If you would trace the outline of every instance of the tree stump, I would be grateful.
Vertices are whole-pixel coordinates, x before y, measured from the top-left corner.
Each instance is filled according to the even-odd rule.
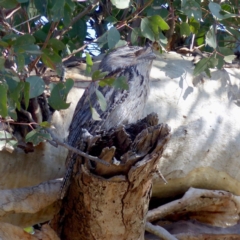
[[[170,128],[165,124],[158,124],[158,118],[156,114],[150,114],[145,118],[133,124],[125,126],[121,125],[107,132],[102,132],[95,136],[86,133],[86,138],[81,140],[85,145],[85,151],[90,154],[98,157],[112,164],[109,166],[105,166],[91,162],[79,156],[75,165],[70,187],[63,201],[62,209],[54,219],[51,224],[53,228],[57,231],[61,239],[68,240],[100,239],[109,240],[116,239],[120,240],[131,239],[144,239],[145,224],[152,187],[152,174],[157,171],[157,165],[167,142],[170,136]]]

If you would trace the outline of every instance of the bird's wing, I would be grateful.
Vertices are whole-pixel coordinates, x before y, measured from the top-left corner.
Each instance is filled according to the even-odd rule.
[[[127,97],[129,93],[127,90],[117,89],[116,88],[107,86],[103,87],[98,87],[97,82],[92,82],[88,88],[85,91],[83,95],[79,101],[75,110],[69,130],[68,143],[74,147],[82,128],[86,128],[92,135],[97,130],[100,130],[103,125],[113,111],[118,105],[123,103]],[[106,100],[107,104],[106,110],[102,111],[95,92],[96,88],[102,93]],[[91,107],[96,109],[96,110],[100,116],[101,120],[97,121],[93,120],[92,116]],[[109,126],[110,128],[114,126]]]

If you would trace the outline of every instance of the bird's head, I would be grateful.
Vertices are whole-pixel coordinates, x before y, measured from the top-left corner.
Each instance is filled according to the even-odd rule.
[[[115,49],[106,55],[103,59],[99,67],[100,70],[110,72],[120,69],[133,66],[133,67],[140,64],[148,65],[150,66],[152,62],[156,57],[154,53],[153,52],[151,47],[126,46],[122,47],[120,47],[116,49]]]

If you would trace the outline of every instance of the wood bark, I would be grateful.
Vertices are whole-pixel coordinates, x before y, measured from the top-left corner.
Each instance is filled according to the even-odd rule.
[[[82,239],[121,239],[144,239],[144,233],[146,218],[152,187],[152,174],[156,171],[159,160],[170,135],[170,128],[165,124],[158,124],[158,119],[156,114],[151,114],[134,124],[123,126],[119,126],[107,132],[103,132],[95,136],[90,135],[83,140],[86,146],[85,151],[102,159],[108,162],[115,162],[110,166],[96,165],[81,157],[79,157],[74,169],[74,173],[68,193],[63,201],[63,205],[61,210],[51,222],[52,226],[58,233],[61,239],[69,240]]]

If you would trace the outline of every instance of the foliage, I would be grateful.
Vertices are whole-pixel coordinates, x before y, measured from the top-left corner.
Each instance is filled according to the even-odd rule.
[[[68,108],[70,104],[66,102],[67,96],[74,83],[72,79],[48,84],[44,81],[44,72],[46,68],[52,68],[61,78],[64,74],[63,61],[72,56],[83,57],[84,49],[86,53],[87,71],[91,72],[92,61],[91,55],[127,44],[136,45],[144,45],[149,42],[159,52],[172,50],[177,51],[183,47],[188,48],[191,53],[195,47],[200,50],[209,52],[210,56],[199,61],[194,71],[196,75],[204,71],[210,76],[209,68],[215,68],[222,69],[224,62],[231,62],[235,58],[234,53],[238,53],[240,49],[239,43],[240,33],[238,29],[239,24],[238,5],[236,0],[222,1],[178,0],[174,1],[158,0],[123,0],[99,1],[95,0],[85,1],[59,0],[2,0],[0,4],[0,47],[1,51],[0,58],[0,121],[5,124],[5,128],[0,129],[0,136],[8,136],[5,140],[0,141],[1,147],[12,143],[16,144],[17,139],[10,134],[9,125],[12,121],[28,123],[30,133],[24,136],[26,141],[33,142],[34,146],[41,141],[51,138],[43,129],[49,125],[40,123],[49,121],[47,116],[38,121],[32,117],[33,105],[46,98],[50,110],[59,110]],[[107,77],[107,73],[97,71],[91,74],[94,81],[99,81],[100,86],[110,85],[114,87],[128,89],[124,78],[115,79]],[[95,91],[102,111],[106,108],[106,101],[99,91]],[[91,109],[94,120],[98,120],[99,116],[95,109]],[[89,29],[94,29],[94,34],[89,34]],[[20,113],[25,113],[24,122]]]

